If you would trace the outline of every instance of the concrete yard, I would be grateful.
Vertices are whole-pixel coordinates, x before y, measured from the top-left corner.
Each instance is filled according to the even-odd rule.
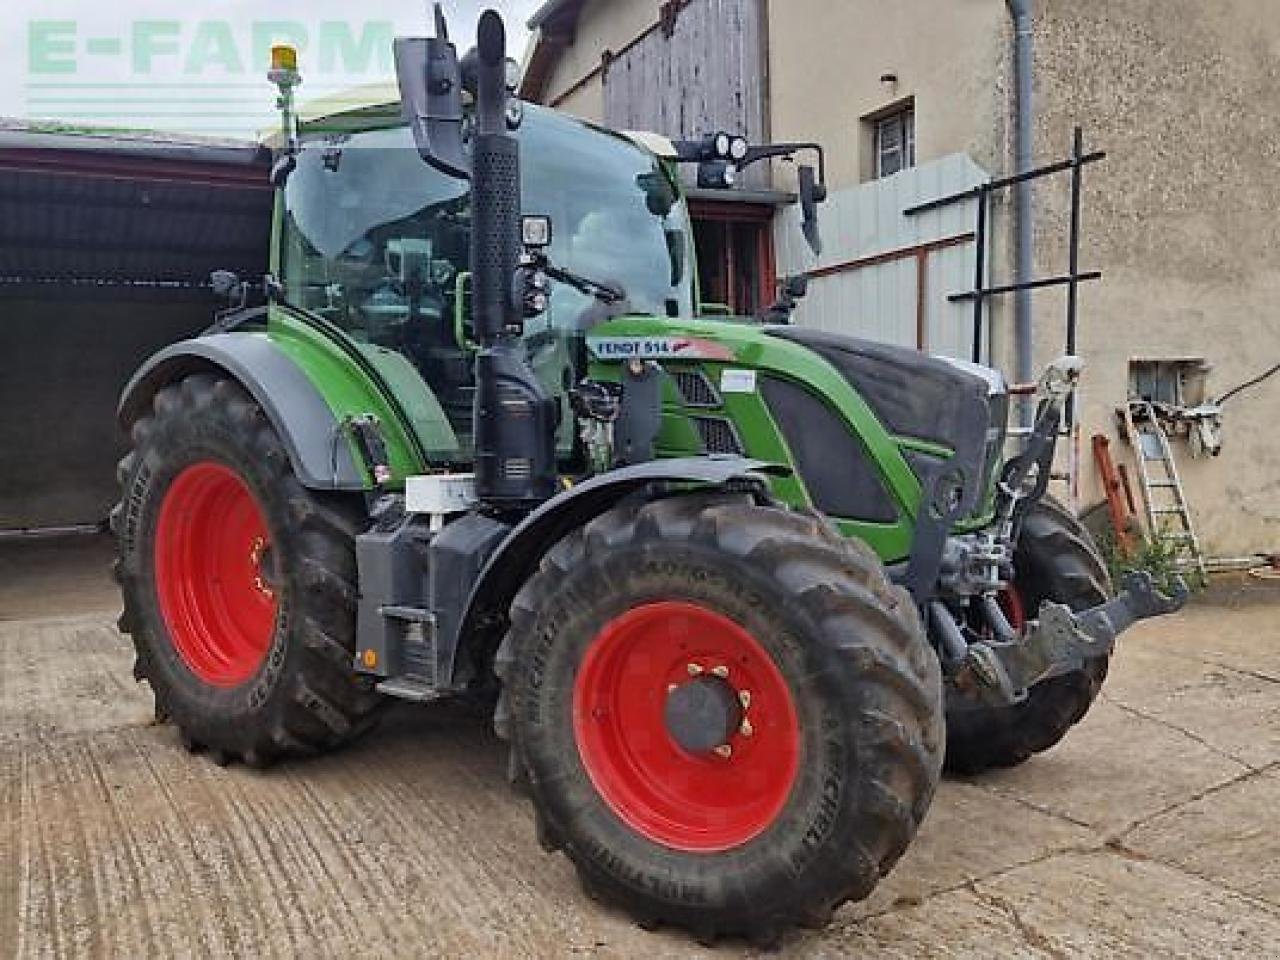
[[[102,543],[0,543],[0,956],[163,956],[730,957],[752,952],[737,942],[706,951],[680,933],[642,931],[583,897],[567,860],[540,852],[527,802],[504,782],[504,750],[482,721],[449,708],[397,708],[372,736],[336,756],[256,772],[237,765],[224,770],[183,750],[172,727],[152,723],[150,691],[132,682],[130,645],[114,630],[115,602]],[[1242,583],[1217,589],[1179,617],[1142,626],[1125,640],[1100,703],[1063,746],[1013,771],[944,783],[916,845],[869,902],[843,909],[828,931],[790,933],[783,957],[1256,957],[1280,955],[1280,584]]]

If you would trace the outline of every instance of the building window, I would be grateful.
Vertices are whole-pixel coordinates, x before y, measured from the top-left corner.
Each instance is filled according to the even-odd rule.
[[[1207,386],[1207,377],[1212,367],[1204,358],[1196,357],[1163,359],[1132,359],[1129,365],[1129,399],[1141,399],[1155,403],[1181,407],[1192,407],[1202,404],[1206,400]]]
[[[875,176],[882,179],[916,165],[914,109],[909,107],[878,118],[873,121],[875,133]]]

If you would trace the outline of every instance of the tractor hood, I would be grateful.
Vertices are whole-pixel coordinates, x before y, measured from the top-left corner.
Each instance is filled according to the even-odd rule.
[[[911,349],[814,330],[791,327],[768,328],[768,334],[805,346],[833,365],[870,404],[886,427],[898,437],[918,439],[952,448],[952,439],[960,433],[958,420],[981,413],[990,424],[992,413],[1003,416],[1007,390],[1003,376],[995,370],[972,363],[930,356]]]
[[[994,471],[1002,455],[1007,429],[1008,403],[1007,385],[999,371],[964,361],[929,356],[916,350],[824,332],[788,326],[767,328],[768,334],[806,347],[829,362],[866,401],[889,432],[901,441],[920,441],[952,450],[959,462],[969,464],[989,492]],[[905,456],[921,480],[937,466],[934,458],[908,449]]]

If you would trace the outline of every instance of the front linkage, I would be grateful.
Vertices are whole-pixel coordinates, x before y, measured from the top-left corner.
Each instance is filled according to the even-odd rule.
[[[927,601],[928,618],[942,650],[944,663],[954,687],[994,706],[1020,704],[1034,684],[1082,669],[1087,661],[1110,655],[1120,634],[1138,621],[1175,612],[1185,605],[1190,591],[1179,577],[1168,596],[1160,591],[1149,573],[1135,570],[1125,576],[1122,590],[1112,599],[1084,611],[1074,611],[1062,603],[1044,600],[1037,615],[1020,633],[1010,623],[996,597],[1011,579],[1013,554],[1027,510],[1045,496],[1064,410],[1084,366],[1078,357],[1062,357],[1048,367],[1037,388],[1039,400],[1034,427],[1023,452],[1005,465],[998,485],[996,518],[990,532],[948,539],[942,557],[935,595]],[[985,629],[978,630],[954,617],[948,601],[973,605]]]
[[[1064,605],[1047,600],[1041,607],[1038,620],[1031,623],[1023,637],[973,643],[954,681],[960,688],[978,693],[983,699],[995,705],[1015,703],[1024,698],[1029,687],[1052,677],[1083,669],[1087,660],[1110,655],[1120,634],[1140,620],[1176,612],[1184,605],[1189,591],[1180,579],[1172,596],[1165,596],[1155,586],[1149,573],[1134,571],[1125,576],[1124,589],[1112,600],[1077,614]]]

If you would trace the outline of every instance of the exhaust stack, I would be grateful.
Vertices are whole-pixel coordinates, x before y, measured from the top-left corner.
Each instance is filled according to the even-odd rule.
[[[476,359],[476,393],[473,411],[477,494],[481,501],[497,509],[525,509],[552,497],[556,489],[555,433],[559,407],[537,380],[525,360],[522,342],[523,312],[515,297],[515,278],[521,243],[521,208],[519,142],[509,130],[505,29],[500,16],[490,9],[480,18],[477,49],[476,133],[473,146],[471,259],[473,328],[480,350]]]
[[[476,393],[473,414],[477,497],[493,510],[526,510],[552,497],[556,490],[555,434],[559,408],[526,363],[522,344],[523,312],[515,293],[521,238],[521,212],[519,142],[509,129],[505,24],[499,14],[489,9],[480,18],[476,52],[466,59],[476,81],[475,130],[469,158],[460,151],[462,69],[444,31],[443,15],[436,4],[437,36],[434,40],[396,40],[396,54],[403,109],[423,158],[437,170],[471,178],[471,308],[474,337],[479,346],[475,364]]]

